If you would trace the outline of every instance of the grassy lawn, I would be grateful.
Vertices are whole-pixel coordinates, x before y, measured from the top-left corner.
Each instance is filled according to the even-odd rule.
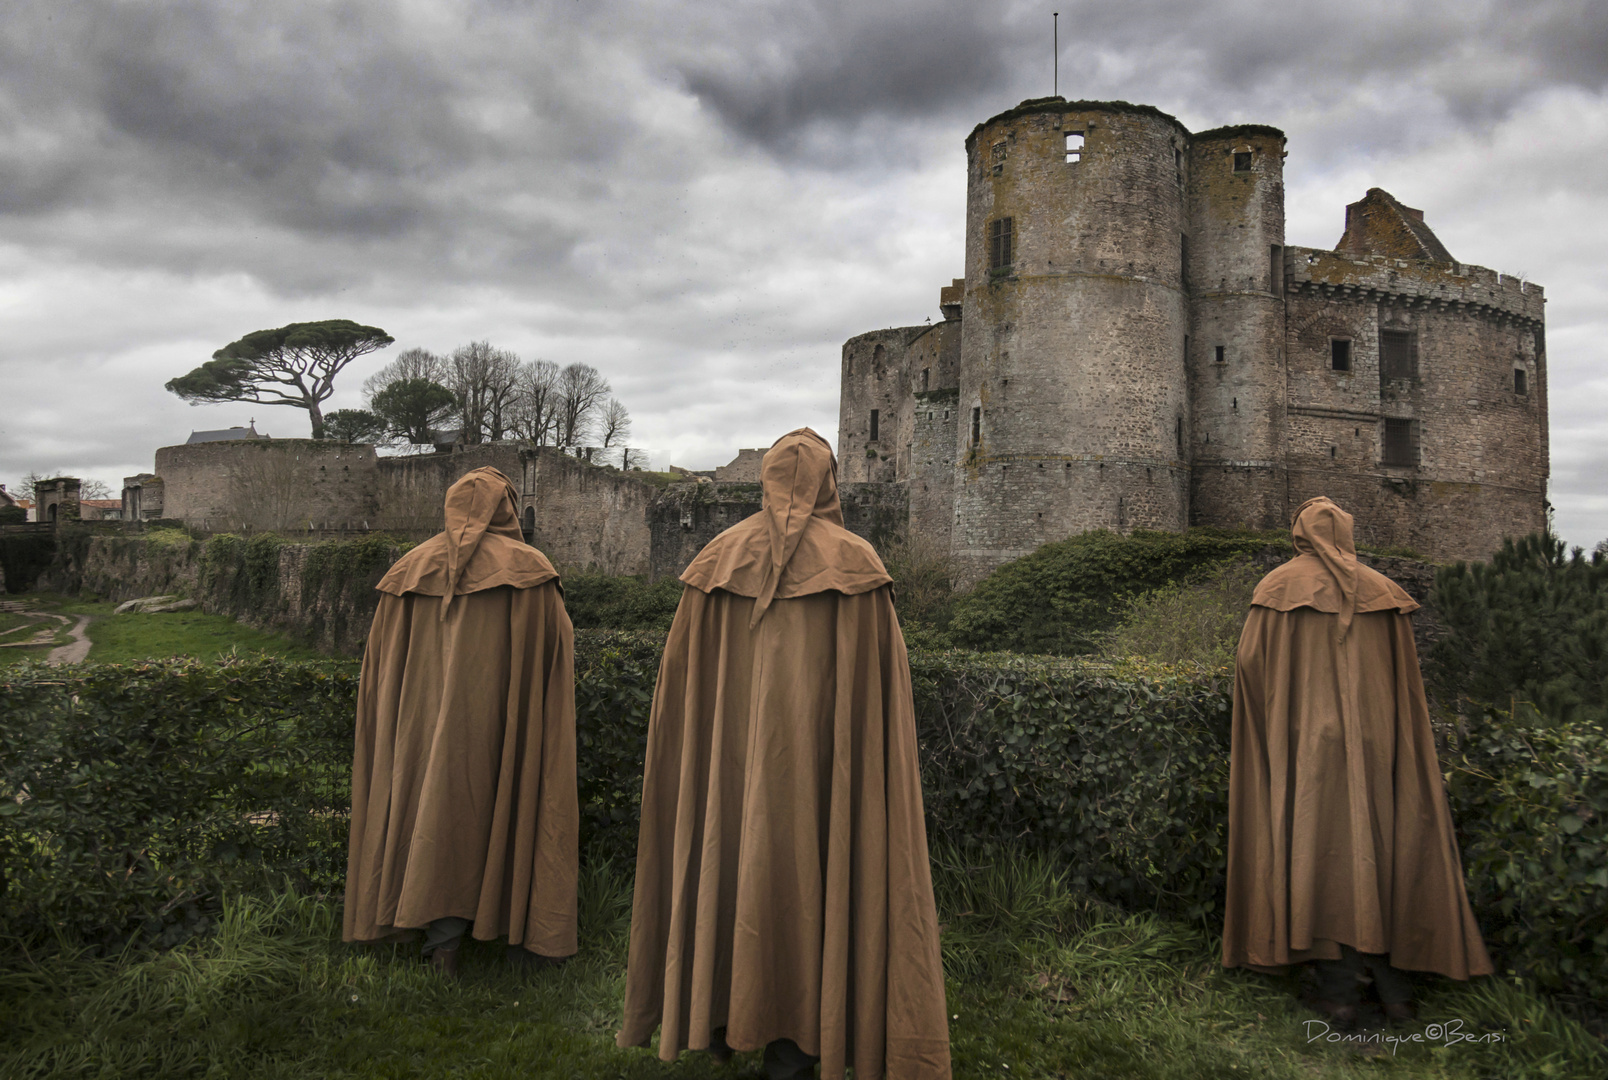
[[[86,615],[93,617],[86,630],[92,644],[88,659],[93,662],[122,663],[155,657],[188,656],[212,660],[232,651],[267,654],[294,660],[324,659],[321,653],[282,634],[255,629],[223,615],[206,615],[198,611],[157,614],[112,614],[119,603],[46,593],[28,593],[21,596],[38,610],[71,616]],[[42,658],[49,647],[0,650],[0,664],[27,658]],[[57,644],[70,640],[64,629],[57,637]]]
[[[469,1077],[478,1078],[571,1077],[622,1080],[759,1076],[758,1054],[742,1055],[727,1069],[694,1052],[664,1064],[648,1051],[616,1049],[630,899],[629,877],[607,867],[582,871],[582,954],[558,970],[519,975],[505,967],[497,944],[466,944],[459,984],[442,982],[416,959],[417,947],[351,947],[339,943],[340,909],[336,901],[282,896],[231,902],[217,934],[166,953],[99,959],[61,955],[0,972],[0,1013],[8,1018],[0,1050],[0,1074],[9,1077]],[[1597,1078],[1608,1074],[1608,1062],[1598,1041],[1537,998],[1496,979],[1465,986],[1425,983],[1420,1022],[1385,1034],[1427,1037],[1426,1042],[1351,1048],[1310,1039],[1306,1014],[1280,981],[1220,970],[1213,940],[1198,929],[1141,915],[1125,915],[1071,896],[1045,867],[1028,862],[1007,866],[939,869],[940,906],[950,912],[944,937],[956,1077],[1199,1078],[1281,1077]],[[1448,1045],[1435,1026],[1454,1022],[1467,1034],[1495,1033],[1503,1040]]]

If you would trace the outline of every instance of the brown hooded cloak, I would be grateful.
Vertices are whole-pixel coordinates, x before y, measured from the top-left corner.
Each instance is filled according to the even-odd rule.
[[[851,1064],[858,1080],[925,1080],[950,1076],[944,984],[924,822],[909,668],[885,570],[870,544],[843,528],[831,447],[806,427],[779,439],[762,462],[764,509],[713,539],[682,575],[686,588],[667,641],[650,719],[621,1047],[643,1045],[660,1029],[659,1057],[671,1061],[684,1049],[706,1049],[720,1027],[730,1047],[749,1051],[786,1037],[822,1060],[822,1080],[840,1079]]]
[[[484,941],[506,935],[510,943],[551,958],[576,952],[578,834],[573,689],[573,636],[556,573],[542,553],[524,543],[517,522],[517,493],[502,472],[483,467],[467,474],[447,491],[444,530],[400,559],[376,587],[382,594],[367,642],[358,697],[344,938],[365,942],[449,916],[473,920],[473,936]]]
[[[1338,959],[1342,943],[1366,954],[1388,954],[1390,966],[1464,979],[1492,971],[1466,892],[1428,715],[1409,614],[1418,607],[1397,584],[1356,561],[1351,516],[1323,497],[1301,506],[1292,527],[1297,556],[1260,582],[1238,647],[1232,732],[1227,891],[1223,959],[1225,967],[1278,968],[1293,962]]]

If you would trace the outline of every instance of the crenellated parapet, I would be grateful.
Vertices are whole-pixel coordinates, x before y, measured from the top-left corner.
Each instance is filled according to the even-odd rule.
[[[1319,249],[1289,247],[1286,256],[1286,287],[1289,294],[1381,304],[1400,309],[1465,314],[1530,329],[1539,329],[1544,321],[1544,291],[1540,285],[1480,266],[1401,259],[1375,255],[1357,256]]]

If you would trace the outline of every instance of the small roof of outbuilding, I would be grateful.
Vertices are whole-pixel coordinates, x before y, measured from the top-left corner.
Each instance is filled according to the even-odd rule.
[[[226,429],[203,431],[192,431],[189,437],[186,441],[186,445],[212,442],[270,438],[265,434],[256,433],[253,420],[247,427],[234,426]]]

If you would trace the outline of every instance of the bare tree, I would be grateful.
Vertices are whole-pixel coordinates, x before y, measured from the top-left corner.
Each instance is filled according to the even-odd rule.
[[[543,447],[555,438],[555,420],[560,372],[558,365],[550,361],[539,359],[520,366],[517,380],[513,430],[515,436]]]
[[[111,487],[105,482],[97,479],[89,478],[81,481],[80,492],[80,499],[99,500],[108,500],[114,496]]]
[[[593,366],[577,362],[569,364],[560,372],[557,414],[558,444],[565,447],[576,447],[590,434],[603,403],[611,393],[611,386]]]
[[[375,396],[393,383],[414,379],[423,379],[444,385],[448,382],[449,366],[446,359],[425,349],[415,347],[403,351],[364,382],[363,389],[366,399],[372,403]]]
[[[605,449],[617,441],[628,437],[631,427],[631,419],[627,408],[616,398],[611,397],[602,408],[599,417],[598,430],[602,437],[602,444]]]
[[[457,397],[463,442],[471,444],[501,440],[508,432],[514,419],[513,408],[519,370],[519,360],[516,354],[492,347],[488,341],[478,341],[456,349],[451,357],[449,387]]]

